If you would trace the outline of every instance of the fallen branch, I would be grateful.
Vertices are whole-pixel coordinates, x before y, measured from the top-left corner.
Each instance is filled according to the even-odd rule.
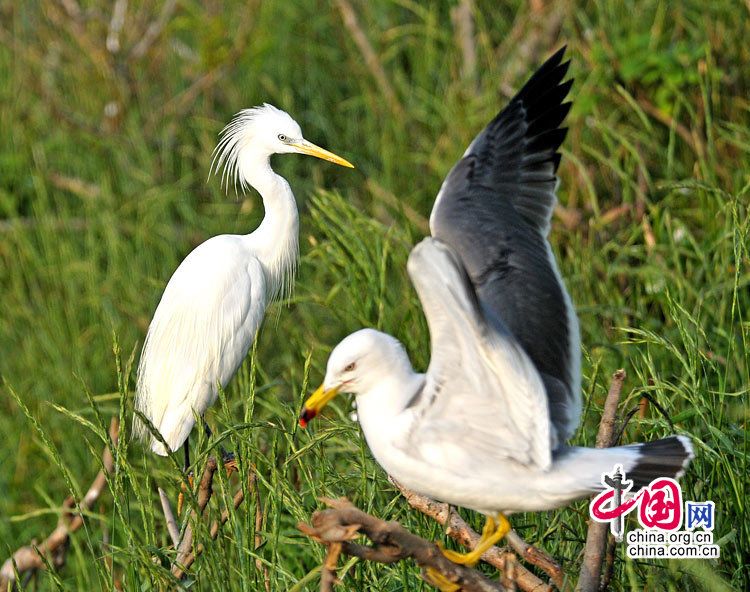
[[[343,498],[337,500],[325,499],[321,500],[332,509],[315,512],[312,517],[312,525],[301,523],[297,526],[304,534],[328,546],[328,553],[321,580],[321,592],[329,592],[336,581],[334,565],[329,562],[338,557],[338,553],[387,564],[409,558],[414,559],[421,568],[434,570],[465,592],[503,592],[508,589],[498,583],[490,580],[477,571],[454,563],[446,558],[436,545],[409,532],[396,522],[386,522],[363,512]],[[363,533],[375,546],[360,545],[351,540]]]
[[[400,491],[410,506],[436,521],[445,528],[446,534],[464,546],[473,550],[481,536],[471,528],[449,504],[438,502],[408,489],[391,478],[390,480]],[[557,587],[562,588],[564,575],[558,563],[546,553],[527,543],[512,529],[505,539],[517,554],[525,560],[546,572]],[[515,584],[524,592],[550,592],[552,588],[523,566],[516,563],[513,567],[515,574]],[[508,570],[508,562],[514,557],[507,548],[491,547],[482,557],[483,561],[504,572]]]
[[[605,554],[607,544],[608,524],[590,520],[587,535],[586,544],[584,549],[583,562],[576,592],[595,592],[600,589],[602,564]],[[605,403],[596,440],[596,448],[602,448],[612,446],[615,442],[615,433],[616,414],[626,374],[624,370],[620,369],[613,374],[608,394]]]
[[[16,573],[20,576],[48,566],[58,568],[64,565],[67,547],[71,534],[80,528],[84,522],[83,514],[91,509],[103,491],[107,483],[107,475],[113,473],[114,463],[110,445],[105,445],[102,457],[103,468],[99,472],[81,501],[77,504],[71,496],[63,502],[64,511],[60,517],[57,527],[40,545],[31,544],[20,548],[0,567],[0,589],[4,590],[11,589],[16,580]],[[117,418],[112,418],[109,430],[109,435],[112,447],[116,446],[119,432],[119,424]]]

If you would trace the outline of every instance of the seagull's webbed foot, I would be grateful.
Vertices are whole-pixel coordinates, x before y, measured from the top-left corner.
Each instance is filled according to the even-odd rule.
[[[484,553],[502,539],[510,530],[510,524],[507,519],[502,513],[498,513],[496,518],[488,517],[484,526],[481,537],[475,548],[471,552],[465,553],[459,553],[451,550],[441,549],[446,558],[455,563],[472,567],[478,563]]]
[[[425,579],[429,584],[438,588],[442,592],[458,592],[462,587],[452,582],[440,572],[433,568],[429,567],[425,571]]]

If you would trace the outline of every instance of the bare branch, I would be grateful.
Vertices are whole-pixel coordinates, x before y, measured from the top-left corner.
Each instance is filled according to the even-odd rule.
[[[263,541],[260,533],[262,529],[264,514],[259,489],[255,487],[254,491],[255,497],[255,535],[254,539],[255,549],[258,549],[261,545]],[[268,566],[258,557],[255,562],[256,568],[263,573],[264,585],[266,592],[271,592],[270,581],[270,576]]]
[[[82,13],[79,5],[76,0],[59,0],[68,15],[72,19],[79,21],[82,19]]]
[[[390,83],[381,62],[360,25],[356,13],[348,0],[334,0],[341,14],[343,22],[362,55],[367,66],[385,98],[392,112],[398,116],[403,116],[403,108]]]
[[[17,550],[0,568],[0,590],[10,589],[16,580],[16,572],[20,575],[39,569],[44,569],[49,565],[57,567],[63,566],[70,535],[81,527],[84,522],[83,513],[90,510],[103,491],[107,483],[107,475],[112,473],[114,466],[110,445],[104,447],[102,458],[103,468],[99,472],[81,501],[77,505],[72,498],[68,498],[62,503],[65,510],[60,517],[57,526],[49,536],[39,545],[32,543]],[[117,418],[112,418],[109,430],[111,446],[116,446],[119,432],[119,424]]]
[[[607,541],[608,525],[590,520],[587,535],[586,544],[584,549],[583,562],[579,579],[576,589],[577,592],[596,592],[600,589],[602,563],[605,553]],[[596,447],[601,448],[608,447],[614,445],[616,414],[626,374],[624,370],[620,369],[613,374],[608,394],[605,403],[596,440]]]
[[[447,503],[438,502],[406,488],[389,476],[390,481],[397,487],[411,507],[426,515],[445,527],[446,534],[464,546],[473,549],[480,539],[480,535],[473,530]],[[527,543],[512,529],[506,539],[516,552],[531,564],[536,565],[548,573],[558,589],[562,587],[563,575],[561,568],[552,558]],[[549,592],[553,589],[520,564],[514,565],[516,585],[524,592]],[[502,571],[506,570],[506,560],[509,554],[505,548],[492,547],[482,556],[482,560]]]
[[[108,33],[106,40],[106,46],[109,52],[114,54],[119,52],[121,47],[120,40],[120,36],[125,20],[128,2],[127,0],[116,0],[114,6]]]
[[[179,529],[167,495],[161,487],[157,487],[160,499],[167,526],[168,532],[172,541],[173,546],[176,547],[179,545]]]
[[[461,75],[462,79],[466,81],[475,82],[475,78],[477,59],[477,54],[475,37],[474,6],[473,0],[460,0],[459,4],[451,10],[451,16],[454,27],[454,34],[457,45],[461,51],[462,59]]]
[[[344,554],[382,563],[390,563],[409,558],[414,559],[421,568],[434,570],[465,592],[502,592],[506,590],[501,584],[491,581],[477,571],[454,563],[446,558],[436,545],[409,532],[396,522],[385,522],[361,511],[345,499],[333,500],[325,499],[321,500],[332,509],[315,512],[312,517],[312,525],[301,523],[297,526],[303,533],[329,547],[328,560],[336,554],[329,549],[333,545],[340,546],[340,551]],[[365,535],[374,545],[368,546],[355,543],[351,540],[361,534]],[[324,571],[332,571],[333,566],[327,563]],[[321,591],[327,590],[321,586]]]
[[[626,374],[623,368],[613,374],[603,410],[596,441],[596,448],[611,447],[614,443],[616,418],[616,414]]]
[[[172,17],[177,4],[177,0],[166,0],[159,15],[148,27],[143,36],[133,48],[130,53],[129,58],[137,60],[142,58],[148,51],[152,45],[158,38],[166,25]]]

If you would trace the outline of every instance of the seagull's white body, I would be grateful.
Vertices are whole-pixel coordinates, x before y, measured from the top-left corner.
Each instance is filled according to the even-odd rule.
[[[501,427],[503,415],[466,391],[456,392],[450,389],[441,396],[456,397],[458,403],[468,414],[454,409],[438,418],[425,419],[425,407],[429,402],[422,399],[421,390],[427,388],[427,376],[414,371],[400,343],[388,335],[369,329],[362,329],[344,339],[331,356],[330,368],[341,368],[342,351],[349,361],[366,349],[367,370],[359,370],[359,378],[373,377],[372,386],[348,385],[341,390],[356,390],[357,416],[369,448],[379,465],[392,477],[407,488],[437,500],[493,516],[499,512],[508,513],[555,509],[601,488],[600,475],[621,463],[626,473],[635,467],[643,456],[639,445],[600,449],[569,447],[559,461],[543,465],[519,462],[508,445],[514,445],[522,452],[525,444],[538,438],[539,433],[520,434],[518,440],[507,440],[507,433],[496,431],[492,434],[482,431],[482,423],[496,422]],[[679,437],[686,450],[692,450],[688,438]],[[461,372],[458,361],[453,369],[463,378],[468,376]],[[369,370],[373,361],[381,370]],[[504,441],[497,446],[496,439]],[[328,384],[335,384],[335,377]]]
[[[400,483],[419,493],[495,517],[499,513],[553,509],[601,488],[601,475],[619,463],[638,488],[658,476],[679,477],[693,455],[690,440],[679,435],[654,442],[606,449],[592,449],[565,446],[580,422],[580,347],[577,317],[556,265],[547,237],[556,197],[558,152],[566,131],[560,127],[571,104],[563,102],[571,84],[563,81],[568,69],[561,50],[549,59],[474,141],[443,183],[429,220],[432,236],[413,248],[406,268],[419,296],[430,331],[431,359],[426,375],[415,373],[402,346],[392,337],[368,328],[346,337],[330,354],[324,383],[306,402],[300,421],[304,425],[339,391],[356,395],[358,417],[369,446],[378,463]]]
[[[255,231],[246,235],[222,235],[211,238],[194,249],[179,266],[169,281],[149,327],[138,370],[136,409],[148,418],[172,451],[178,449],[187,439],[197,416],[201,416],[216,400],[219,387],[224,388],[238,369],[253,342],[269,301],[281,293],[290,291],[298,256],[298,210],[289,183],[270,168],[270,157],[272,153],[297,152],[313,155],[351,166],[341,159],[304,140],[299,126],[288,114],[268,105],[240,112],[224,131],[214,156],[215,170],[224,167],[223,180],[243,188],[253,186],[262,196],[265,213],[263,221]],[[135,433],[150,442],[151,450],[160,455],[168,454],[163,445],[154,438],[141,421],[135,420]]]

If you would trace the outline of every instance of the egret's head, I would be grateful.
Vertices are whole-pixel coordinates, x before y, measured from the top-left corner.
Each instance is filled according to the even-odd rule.
[[[223,168],[222,180],[228,187],[230,179],[234,185],[245,184],[246,180],[241,173],[241,167],[259,162],[267,162],[271,154],[280,153],[297,153],[311,155],[344,166],[353,168],[352,164],[340,157],[304,139],[300,127],[296,121],[285,112],[269,104],[240,111],[221,132],[219,142],[215,149],[211,168],[214,173]]]
[[[396,369],[402,369],[411,372],[411,365],[402,345],[398,340],[391,336],[372,329],[362,329],[348,336],[337,345],[329,356],[326,374],[323,384],[305,402],[299,421],[301,426],[305,427],[335,395],[341,392],[364,395]]]

